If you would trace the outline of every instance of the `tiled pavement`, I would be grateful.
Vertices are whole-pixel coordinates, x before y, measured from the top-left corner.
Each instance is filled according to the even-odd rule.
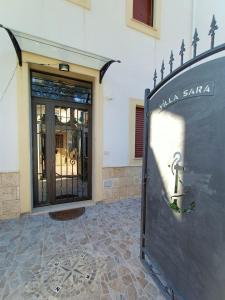
[[[94,207],[87,208],[85,214],[78,219],[69,221],[53,221],[48,215],[26,216],[18,220],[0,222],[0,299],[11,299],[15,300],[26,299],[51,299],[114,300],[136,299],[147,300],[162,300],[166,299],[154,280],[144,268],[139,260],[140,200],[132,199],[109,204],[99,204]]]

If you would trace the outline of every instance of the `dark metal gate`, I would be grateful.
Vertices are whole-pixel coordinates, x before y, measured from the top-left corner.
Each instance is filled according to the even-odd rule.
[[[69,80],[48,75],[32,72],[32,103],[33,145],[33,176],[34,206],[36,207],[91,199],[91,177],[92,169],[91,154],[92,150],[91,141],[92,124],[91,117],[91,83]]]
[[[225,299],[225,266],[223,262],[225,258],[225,167],[225,56],[213,60],[212,56],[225,50],[225,44],[214,47],[215,32],[218,28],[214,16],[209,33],[211,37],[211,49],[197,56],[197,45],[199,38],[196,29],[193,41],[193,58],[184,64],[184,56],[185,46],[183,41],[180,52],[181,60],[181,66],[173,71],[173,63],[174,59],[172,51],[170,58],[170,74],[164,78],[165,65],[163,61],[161,71],[161,82],[156,86],[157,75],[156,70],[154,76],[154,90],[146,90],[145,101],[145,143],[143,171],[141,259],[158,278],[172,299],[176,299],[176,293],[184,299],[189,300],[218,300]],[[208,57],[212,58],[207,62],[202,61]]]

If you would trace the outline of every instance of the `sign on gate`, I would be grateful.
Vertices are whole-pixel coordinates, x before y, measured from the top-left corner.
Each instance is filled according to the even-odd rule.
[[[192,60],[184,64],[182,58],[180,67],[173,72],[171,66],[171,74],[164,79],[162,74],[162,80],[151,93],[147,90],[145,109],[145,147],[143,175],[142,224],[141,258],[149,267],[152,263],[157,266],[161,274],[166,280],[169,287],[186,300],[220,300],[225,299],[225,231],[225,89],[225,57],[210,60],[194,67],[197,62],[218,52],[225,50],[225,45],[214,47],[215,32],[213,33],[211,46],[211,50],[196,56],[197,46],[193,41],[194,51],[194,56]],[[182,73],[188,66],[194,66],[187,71]],[[156,86],[157,75],[155,72],[154,81]],[[171,296],[176,299],[172,291]],[[213,24],[217,27],[214,19]]]

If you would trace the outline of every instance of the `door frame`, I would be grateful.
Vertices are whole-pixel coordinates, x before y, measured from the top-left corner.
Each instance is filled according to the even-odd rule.
[[[27,52],[23,52],[23,58],[24,62],[22,67],[17,69],[17,109],[18,131],[19,161],[19,167],[20,179],[19,190],[21,206],[21,213],[28,213],[32,212],[33,208],[32,160],[32,133],[31,110],[30,75],[30,70],[47,73],[58,76],[58,75],[65,76],[64,72],[58,70],[58,66],[61,61]],[[70,72],[66,73],[67,78],[84,80],[85,81],[91,81],[93,85],[92,123],[92,199],[88,199],[91,201],[81,201],[80,206],[92,205],[97,202],[103,200],[102,174],[103,158],[103,96],[102,87],[99,82],[99,71],[94,69],[89,68],[73,64],[70,64]],[[55,209],[58,205],[54,205]],[[49,211],[51,208],[49,205]],[[72,208],[71,204],[69,207]]]

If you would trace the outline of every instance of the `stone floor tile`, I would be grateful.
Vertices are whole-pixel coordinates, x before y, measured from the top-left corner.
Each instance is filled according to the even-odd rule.
[[[46,217],[45,215],[34,215],[30,216],[27,216],[26,221],[25,223],[26,227],[33,228],[39,228],[43,226],[44,225],[44,221]]]
[[[43,235],[41,235],[41,239],[38,234],[38,237],[30,235],[22,235],[20,241],[18,248],[16,252],[17,255],[24,254],[28,254],[31,252],[38,252],[40,256],[41,255],[43,247]]]
[[[1,269],[0,272],[0,299],[2,299],[3,295],[4,288],[8,278],[8,269]]]
[[[60,222],[52,219],[46,214],[37,216],[26,216],[18,220],[0,222],[0,299],[15,300],[62,300],[152,300],[163,300],[167,299],[155,282],[151,275],[140,262],[139,255],[140,215],[140,201],[135,199],[130,199],[109,204],[98,204],[92,207],[86,208],[85,214],[76,220],[64,221]]]
[[[84,246],[88,244],[89,243],[89,239],[87,234],[82,230],[83,231],[79,230],[75,233],[77,234],[71,233],[66,233],[66,243],[67,247],[72,249],[78,246]]]
[[[15,256],[15,253],[13,248],[10,247],[12,246],[0,246],[0,270],[3,269],[9,268],[11,266]]]
[[[53,234],[47,234],[44,239],[42,248],[42,252],[43,256],[47,256],[51,254],[55,254],[65,252],[67,249],[67,244],[66,235],[63,233],[61,233],[57,234],[56,232]]]

